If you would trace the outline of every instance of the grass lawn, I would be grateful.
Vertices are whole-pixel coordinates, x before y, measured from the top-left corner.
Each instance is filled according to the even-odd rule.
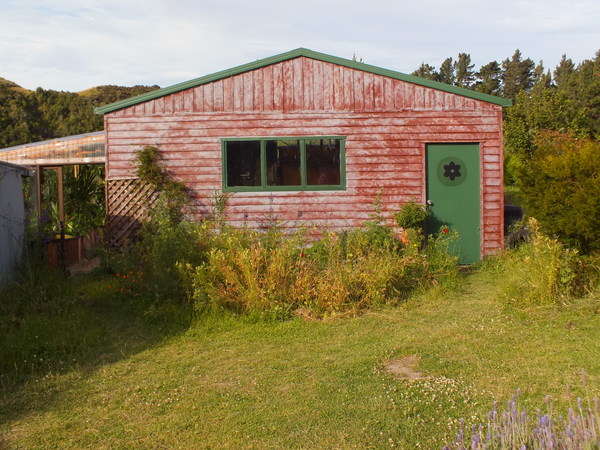
[[[39,371],[26,379],[0,388],[0,445],[28,448],[99,448],[332,447],[341,448],[364,447],[436,448],[454,436],[459,418],[486,413],[494,399],[506,401],[520,388],[523,402],[531,407],[542,406],[545,394],[555,399],[557,408],[563,408],[579,395],[597,395],[600,387],[600,315],[589,299],[565,310],[541,309],[526,313],[505,310],[497,299],[498,275],[483,270],[463,277],[460,290],[443,295],[432,291],[410,300],[401,307],[370,312],[362,316],[321,321],[290,320],[283,322],[252,321],[232,316],[207,317],[189,326],[183,319],[178,325],[161,325],[161,312],[140,312],[129,306],[133,300],[114,295],[105,276],[85,277],[73,280],[82,292],[97,292],[81,301],[87,317],[81,326],[97,334],[84,357],[65,363],[60,370]],[[410,381],[396,378],[382,369],[386,361],[416,354],[424,378]]]

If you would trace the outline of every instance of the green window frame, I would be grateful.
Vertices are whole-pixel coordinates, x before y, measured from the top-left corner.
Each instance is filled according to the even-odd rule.
[[[247,137],[225,138],[221,138],[222,168],[222,188],[224,192],[258,192],[281,191],[317,191],[346,190],[345,136],[273,136],[271,137]],[[297,185],[279,186],[267,184],[267,154],[266,145],[267,141],[277,141],[280,140],[296,140],[299,142],[300,160],[300,169],[301,183]],[[311,185],[307,183],[307,161],[306,142],[320,139],[332,139],[339,140],[340,144],[339,171],[340,183],[336,185]],[[258,186],[229,186],[227,178],[227,143],[237,141],[252,141],[260,143],[260,172],[261,184]]]

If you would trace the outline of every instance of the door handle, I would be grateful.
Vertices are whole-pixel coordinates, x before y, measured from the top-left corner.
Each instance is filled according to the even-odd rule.
[[[433,202],[431,200],[427,200],[426,203],[427,206],[433,206]]]

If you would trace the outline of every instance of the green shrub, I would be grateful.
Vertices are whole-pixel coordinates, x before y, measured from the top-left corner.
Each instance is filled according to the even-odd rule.
[[[423,229],[424,226],[429,214],[426,206],[413,202],[409,202],[401,207],[400,211],[395,214],[395,219],[398,226],[404,229]]]
[[[156,299],[182,299],[186,297],[176,264],[190,262],[197,264],[203,261],[204,253],[202,240],[196,240],[197,234],[194,225],[184,220],[184,207],[187,202],[187,192],[183,183],[173,180],[161,164],[161,154],[157,147],[147,146],[136,153],[137,174],[142,181],[152,186],[158,194],[158,200],[149,213],[149,219],[143,224],[137,241],[122,249],[108,249],[104,256],[105,268],[131,280],[129,287],[132,294],[148,294]]]
[[[584,139],[580,139],[553,132],[539,133],[536,142],[536,149],[518,171],[518,184],[525,207],[529,214],[538,219],[542,230],[547,234],[558,238],[569,246],[576,247],[585,254],[600,250],[600,167],[600,142]]]
[[[598,282],[598,261],[591,257],[581,257],[576,250],[567,248],[564,244],[557,240],[544,235],[540,230],[538,222],[534,219],[529,219],[528,226],[531,236],[530,241],[513,250],[506,252],[500,259],[500,265],[505,277],[502,287],[502,298],[509,304],[520,307],[524,307],[556,304],[561,305],[567,303],[576,297],[580,297],[591,291]]]
[[[187,296],[176,264],[183,263],[201,264],[206,256],[207,242],[202,239],[198,232],[198,225],[185,221],[173,221],[173,208],[161,193],[158,203],[151,212],[149,221],[143,224],[137,240],[124,248],[106,250],[104,254],[104,266],[109,272],[128,277],[130,294],[150,296],[156,300],[185,300]]]

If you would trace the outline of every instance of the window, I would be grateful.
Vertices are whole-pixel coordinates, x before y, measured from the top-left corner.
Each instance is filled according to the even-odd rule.
[[[343,137],[278,137],[253,139],[249,138],[222,139],[223,155],[223,190],[228,191],[322,190],[345,189],[345,153]]]

